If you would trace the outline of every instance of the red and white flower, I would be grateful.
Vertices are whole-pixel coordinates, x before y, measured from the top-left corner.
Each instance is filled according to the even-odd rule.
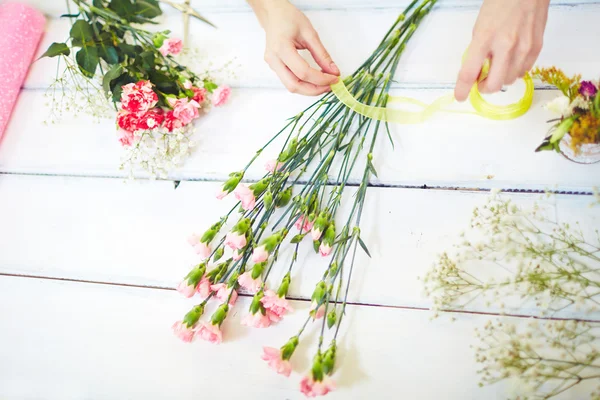
[[[148,81],[138,81],[140,82],[127,84],[122,87],[121,102],[121,108],[126,111],[134,113],[144,113],[154,107],[158,102],[158,97],[152,88],[152,84]]]

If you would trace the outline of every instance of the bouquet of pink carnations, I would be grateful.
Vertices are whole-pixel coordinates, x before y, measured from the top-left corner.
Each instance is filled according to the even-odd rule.
[[[78,12],[64,15],[73,21],[69,39],[64,43],[53,43],[42,57],[59,57],[64,66],[63,75],[58,77],[49,92],[55,113],[83,111],[99,117],[112,101],[117,111],[118,140],[126,150],[125,160],[122,166],[140,166],[155,176],[164,176],[183,161],[192,147],[193,121],[199,117],[201,112],[207,112],[211,105],[220,106],[226,102],[230,92],[229,87],[216,85],[208,74],[198,75],[177,61],[176,56],[184,49],[181,39],[169,38],[170,31],[151,32],[139,27],[146,24],[155,24],[155,18],[162,14],[158,0],[133,1],[129,0],[73,0]]]
[[[308,396],[324,395],[334,389],[333,375],[338,351],[337,340],[344,315],[358,246],[369,253],[361,237],[360,223],[370,178],[376,175],[373,151],[385,124],[363,116],[350,109],[333,93],[329,93],[303,111],[288,120],[287,124],[242,169],[231,173],[217,195],[221,200],[232,194],[238,200],[232,208],[202,235],[190,237],[190,242],[203,260],[188,273],[177,289],[188,298],[199,294],[200,302],[172,327],[178,337],[189,343],[196,337],[218,344],[223,340],[222,324],[235,304],[239,289],[254,296],[243,324],[262,329],[281,321],[292,310],[286,297],[297,268],[300,247],[306,245],[329,261],[311,296],[311,309],[299,331],[280,347],[265,347],[262,358],[279,373],[288,376],[292,373],[292,357],[310,322],[320,323],[320,335],[311,370],[301,379],[300,390]],[[342,81],[350,94],[360,102],[380,107],[386,107],[391,82],[398,63],[407,43],[436,1],[432,0],[414,0],[397,19],[373,54],[350,76]],[[277,158],[266,162],[266,174],[258,181],[248,185],[242,182],[248,168],[258,159],[265,148],[287,134]],[[220,303],[210,318],[202,319],[208,301]],[[353,201],[349,211],[341,213],[342,199],[352,197]],[[292,257],[283,261],[286,250]],[[362,165],[362,170],[355,174],[355,168]],[[325,348],[326,336],[330,344]]]

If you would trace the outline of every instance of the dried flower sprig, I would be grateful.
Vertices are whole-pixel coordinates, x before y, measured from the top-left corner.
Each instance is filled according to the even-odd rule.
[[[325,395],[336,387],[330,376],[334,373],[337,351],[337,340],[344,317],[358,247],[370,254],[361,237],[360,224],[369,181],[376,173],[373,154],[376,142],[382,136],[383,124],[360,115],[346,107],[333,93],[329,93],[294,117],[240,170],[232,172],[217,194],[218,199],[233,194],[239,202],[202,235],[191,237],[190,242],[204,260],[189,273],[179,287],[181,293],[189,297],[198,292],[203,300],[182,321],[175,324],[174,329],[177,335],[185,341],[192,335],[218,342],[205,334],[207,323],[215,333],[227,315],[233,293],[241,289],[254,295],[248,314],[243,318],[242,324],[263,329],[281,320],[291,309],[286,298],[298,261],[299,248],[309,239],[315,252],[330,259],[311,297],[311,310],[300,330],[279,349],[266,347],[262,358],[280,374],[291,374],[291,359],[310,322],[320,320],[320,336],[311,369],[301,382],[299,389],[308,396]],[[373,54],[350,76],[344,79],[347,89],[361,102],[382,107],[386,105],[392,78],[405,47],[420,23],[435,4],[435,0],[414,0],[395,22]],[[277,157],[266,163],[267,173],[257,182],[247,185],[241,182],[248,169],[277,138],[283,139],[285,133],[285,140]],[[219,309],[207,322],[201,321],[200,312],[209,300],[216,298],[227,306]],[[342,199],[351,198],[352,202],[348,212],[341,214]],[[274,284],[273,272],[279,265],[283,278]],[[290,262],[279,262],[286,250],[292,253]],[[224,226],[237,215],[237,220],[229,230]],[[350,183],[358,187],[349,188]]]

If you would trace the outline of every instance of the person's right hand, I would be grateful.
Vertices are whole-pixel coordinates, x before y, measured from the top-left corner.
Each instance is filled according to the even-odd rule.
[[[321,42],[317,33],[306,16],[286,0],[248,0],[266,34],[266,41],[265,60],[290,92],[314,96],[322,94],[330,90],[330,85],[337,82],[340,71]],[[297,50],[307,49],[321,69],[321,71],[311,67],[300,55]]]

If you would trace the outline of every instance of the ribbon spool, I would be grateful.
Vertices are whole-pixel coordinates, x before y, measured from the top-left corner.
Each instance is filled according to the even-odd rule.
[[[356,100],[348,90],[341,78],[336,84],[331,86],[332,91],[342,103],[359,114],[375,120],[403,124],[411,124],[422,123],[436,112],[440,111],[464,114],[472,114],[495,120],[508,120],[517,118],[527,112],[531,106],[533,99],[534,87],[532,78],[527,74],[522,78],[525,84],[525,92],[521,99],[515,103],[504,105],[493,105],[483,98],[478,88],[478,83],[486,78],[489,70],[490,63],[487,59],[481,72],[478,82],[472,88],[469,95],[470,102],[475,112],[446,109],[456,101],[452,94],[443,96],[428,104],[412,98],[397,96],[388,96],[388,107],[378,107],[367,105]],[[411,111],[389,108],[389,104],[395,103],[413,104],[423,109],[420,111]]]

